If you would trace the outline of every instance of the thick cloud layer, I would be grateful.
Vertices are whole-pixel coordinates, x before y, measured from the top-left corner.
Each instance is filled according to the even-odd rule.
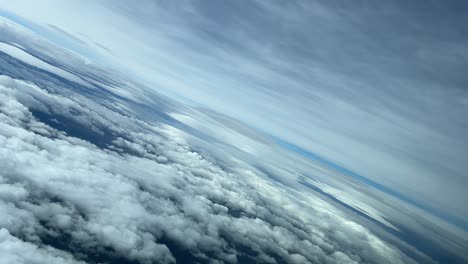
[[[5,0],[2,4],[6,10],[25,16],[43,25],[36,30],[79,54],[88,55],[87,50],[99,51],[107,60],[99,60],[107,65],[117,65],[146,82],[154,84],[154,88],[176,98],[182,97],[240,120],[290,144],[293,150],[298,148],[327,159],[378,184],[388,191],[467,229],[468,210],[465,204],[465,187],[468,183],[466,157],[468,125],[464,114],[468,111],[467,77],[464,70],[468,61],[466,4],[459,1],[447,3],[420,1],[409,3],[402,1],[380,4],[369,1],[354,4],[331,1],[244,1],[207,3],[203,1],[184,1],[178,4],[167,1],[144,0],[136,4],[125,1],[69,1],[51,0],[38,2]],[[80,39],[72,46],[70,36]]]
[[[0,263],[299,263],[407,263],[462,262],[468,260],[466,232],[420,208],[345,175],[318,162],[314,162],[278,145],[274,140],[229,117],[202,108],[188,107],[159,95],[147,87],[113,73],[66,49],[7,19],[2,18],[0,30],[0,222]]]
[[[321,263],[346,263],[366,261],[381,263],[400,261],[404,263],[410,261],[403,254],[377,237],[364,227],[348,219],[339,210],[311,195],[304,196],[293,190],[280,188],[250,171],[248,166],[240,166],[228,172],[191,150],[174,128],[150,126],[131,119],[125,119],[127,123],[137,125],[140,131],[126,130],[123,136],[119,130],[125,125],[104,121],[97,109],[88,109],[69,99],[47,93],[36,86],[2,76],[0,80],[1,106],[0,144],[2,195],[1,212],[6,218],[2,218],[2,250],[25,263],[32,257],[13,250],[23,243],[25,248],[30,248],[39,263],[64,259],[70,262],[81,260],[93,261],[94,255],[109,260],[126,258],[144,263],[155,261],[166,263],[174,262],[178,251],[188,251],[193,258],[236,262],[243,258],[267,262],[278,260],[294,263],[316,262]],[[111,128],[116,138],[106,150],[79,139],[70,137],[37,120],[29,109],[40,109],[41,107],[54,106],[49,115],[68,116],[72,110],[85,116],[88,123],[106,122],[99,126]],[[44,245],[60,249],[52,250]]]

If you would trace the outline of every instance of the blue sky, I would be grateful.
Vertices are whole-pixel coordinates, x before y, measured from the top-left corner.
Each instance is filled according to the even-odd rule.
[[[26,1],[4,1],[1,6],[6,10],[31,19],[44,26],[53,25],[76,37],[101,54],[109,64],[113,62],[162,93],[196,103],[236,118],[255,128],[307,151],[404,196],[425,208],[431,208],[465,228],[468,220],[468,210],[466,206],[468,130],[468,80],[465,71],[468,65],[468,9],[462,1],[402,1],[345,3],[336,1],[186,1],[176,4],[170,1],[140,1],[136,4],[125,1],[46,1],[40,4]]]
[[[468,140],[468,79],[465,72],[468,62],[468,9],[463,2],[408,1],[346,3],[335,1],[160,1],[89,0],[0,1],[0,213],[0,262],[80,263],[107,260],[111,263],[127,260],[140,263],[215,260],[231,263],[257,262],[320,263],[464,263],[468,258],[467,158]]]

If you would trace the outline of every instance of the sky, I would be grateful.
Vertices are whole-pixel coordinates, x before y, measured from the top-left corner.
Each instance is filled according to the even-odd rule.
[[[11,249],[0,253],[17,258],[14,248],[29,247],[29,260],[40,256],[49,261],[79,263],[72,251],[66,253],[34,245],[51,231],[40,224],[45,221],[56,230],[63,228],[83,250],[97,242],[142,263],[157,258],[171,264],[176,256],[170,244],[159,241],[167,238],[183,248],[195,248],[202,258],[215,258],[228,262],[237,262],[243,247],[259,247],[261,261],[272,261],[271,251],[291,263],[312,261],[336,263],[366,260],[377,263],[400,262],[443,260],[438,249],[468,259],[459,249],[465,248],[468,225],[467,189],[468,109],[468,6],[462,1],[390,1],[386,2],[292,1],[160,1],[88,0],[0,1],[0,93],[4,101],[0,102],[0,167],[11,174],[0,174],[0,212],[11,217],[0,223],[0,241],[8,241]],[[127,214],[126,209],[142,219],[136,220]],[[230,241],[239,242],[231,249]]]
[[[455,3],[422,2],[411,4],[405,2],[344,4],[333,2],[282,2],[256,1],[247,3],[218,1],[214,3],[185,1],[182,6],[166,1],[144,1],[130,5],[127,1],[77,2],[47,1],[43,3],[9,2],[1,6],[45,24],[52,24],[69,33],[107,48],[111,57],[156,85],[155,89],[170,95],[181,96],[239,119],[275,137],[323,157],[450,216],[466,226],[468,213],[464,191],[468,183],[466,159],[468,121],[463,116],[468,110],[467,78],[463,70],[468,61],[466,10]],[[83,20],[76,17],[86,13],[88,26],[82,27]],[[23,8],[32,4],[37,8]]]
[[[462,1],[439,2],[431,1],[373,3],[364,1],[346,4],[334,1],[235,1],[218,1],[214,2],[190,1],[179,3],[146,0],[130,4],[126,1],[48,1],[37,3],[18,1],[3,3],[4,9],[24,15],[41,23],[54,25],[92,45],[107,47],[103,53],[126,67],[130,71],[154,84],[154,89],[166,94],[192,101],[236,118],[274,137],[316,154],[424,205],[467,227],[468,213],[465,190],[468,183],[467,169],[468,125],[465,115],[468,111],[468,80],[464,71],[468,61],[468,27],[467,10]]]

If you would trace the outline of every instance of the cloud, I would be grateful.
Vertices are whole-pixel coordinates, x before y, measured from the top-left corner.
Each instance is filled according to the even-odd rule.
[[[451,4],[430,3],[423,8],[402,2],[379,5],[351,5],[320,1],[309,3],[294,2],[286,3],[252,2],[248,7],[238,3],[204,3],[188,1],[176,6],[166,2],[143,1],[136,5],[130,5],[124,1],[105,1],[93,3],[50,1],[39,4],[6,1],[4,9],[27,17],[43,25],[50,24],[80,39],[92,49],[95,42],[112,50],[112,54],[102,53],[98,61],[111,64],[166,94],[208,107],[233,117],[273,136],[310,151],[403,195],[432,213],[465,227],[468,214],[463,202],[466,174],[465,151],[468,143],[463,132],[468,126],[463,113],[467,112],[466,77],[462,69],[467,60],[464,33],[466,20],[459,8]],[[75,14],[87,13],[85,31],[82,19]],[[120,22],[116,28],[107,25],[106,21]],[[41,28],[40,32],[47,36],[54,35]]]
[[[190,108],[159,95],[149,88],[87,62],[78,56],[13,23],[3,26],[1,38],[7,45],[24,48],[24,52],[38,60],[74,74],[91,85],[91,88],[63,77],[55,69],[38,67],[37,63],[22,63],[17,53],[1,54],[0,80],[0,214],[8,216],[0,220],[0,235],[6,242],[0,248],[17,262],[29,263],[34,255],[38,262],[69,261],[124,263],[222,262],[355,263],[401,263],[445,261],[462,262],[466,259],[466,232],[423,210],[307,158],[280,147],[273,138],[258,131],[278,131],[273,134],[340,159],[351,149],[356,161],[376,155],[381,158],[371,159],[379,168],[365,168],[377,174],[382,167],[392,171],[396,163],[417,174],[420,170],[414,167],[415,154],[400,145],[382,144],[379,132],[392,139],[403,137],[403,143],[413,147],[414,142],[410,132],[389,133],[395,128],[387,122],[397,122],[411,132],[416,131],[429,138],[447,140],[445,131],[432,131],[430,122],[412,122],[422,116],[406,105],[390,100],[388,108],[375,108],[373,101],[380,93],[357,94],[341,91],[343,83],[357,84],[356,80],[314,66],[312,70],[319,84],[332,86],[330,91],[308,91],[298,83],[289,61],[270,55],[293,56],[279,52],[275,46],[260,55],[267,62],[248,59],[261,47],[276,36],[259,36],[259,42],[247,43],[246,54],[237,54],[240,36],[260,33],[249,23],[238,26],[244,19],[234,12],[231,17],[223,17],[208,6],[188,4],[183,11],[170,9],[158,30],[165,33],[155,47],[175,47],[173,51],[151,49],[147,55],[134,50],[142,45],[147,52],[148,44],[124,42],[135,49],[122,54],[118,44],[104,43],[122,56],[121,63],[132,56],[154,58],[164,65],[154,81],[169,84],[164,76],[181,85],[200,97],[217,87],[245,104],[228,110],[234,101],[202,102],[235,115],[255,128],[218,113],[201,108]],[[356,127],[339,113],[346,112],[370,122],[369,135],[365,136],[348,127]],[[228,36],[199,32],[200,28],[217,29],[212,23],[221,19],[229,31],[239,27],[238,35]],[[267,11],[281,16],[282,7],[263,2],[248,12],[248,20]],[[291,5],[284,8],[311,8],[321,21],[339,18],[322,5],[301,7]],[[140,13],[122,4],[111,8],[101,7],[105,15],[123,18],[121,12]],[[125,28],[137,36],[148,32],[145,28],[132,32],[133,23],[146,24],[147,20],[133,21],[133,17],[125,13]],[[305,22],[283,14],[287,25]],[[156,5],[142,8],[151,16],[161,8]],[[289,123],[292,115],[305,122],[301,127]],[[189,26],[176,18],[179,11],[188,16]],[[18,254],[17,248],[29,248],[32,255]],[[194,47],[182,48],[182,41],[172,42],[179,37]],[[427,185],[440,187],[435,175]],[[218,58],[205,55],[202,49],[210,49]],[[441,199],[423,200],[437,207]],[[268,26],[271,20],[263,16],[261,25]],[[402,152],[410,158],[406,163],[401,162]],[[291,95],[281,90],[283,86],[291,87]],[[442,93],[448,100],[456,93]],[[402,182],[397,179],[389,186],[398,186]],[[278,85],[270,89],[269,78]],[[64,31],[74,33],[72,24]],[[449,110],[455,112],[460,105],[456,104]],[[256,89],[243,88],[246,82]],[[181,66],[186,59],[194,62]],[[454,197],[461,194],[454,188]]]
[[[399,261],[405,263],[409,261],[400,251],[381,240],[364,227],[350,220],[337,209],[310,194],[306,196],[292,189],[286,189],[275,185],[251,171],[248,166],[224,170],[191,149],[180,135],[181,131],[168,126],[158,127],[147,124],[140,127],[141,131],[127,130],[113,141],[114,150],[99,148],[76,138],[72,138],[37,120],[27,108],[36,106],[35,101],[46,101],[65,114],[72,100],[48,93],[33,85],[2,76],[0,90],[3,100],[0,106],[0,128],[2,196],[1,208],[10,218],[2,222],[2,237],[15,245],[26,245],[52,261],[64,255],[71,261],[92,261],[92,256],[99,255],[109,259],[125,258],[145,263],[155,261],[171,264],[179,256],[173,252],[183,251],[200,260],[210,259],[228,262],[237,262],[244,258],[272,263],[281,260],[293,263],[319,262],[328,263],[371,261],[381,263]],[[100,108],[91,110],[84,106],[79,114],[87,116],[86,126],[100,119]],[[25,93],[34,89],[42,91],[34,94],[31,107],[20,102]],[[102,121],[116,133],[123,132],[110,121]],[[27,263],[29,256],[8,253]],[[70,242],[64,246],[57,242],[65,239]],[[138,121],[127,118],[125,122],[130,124]],[[30,127],[41,127],[37,131]]]
[[[13,236],[9,233],[7,229],[2,228],[0,231],[0,252],[2,256],[1,263],[58,263],[67,263],[74,264],[83,263],[85,262],[78,261],[68,254],[56,250],[50,247],[46,247],[40,248],[33,244],[25,242]]]

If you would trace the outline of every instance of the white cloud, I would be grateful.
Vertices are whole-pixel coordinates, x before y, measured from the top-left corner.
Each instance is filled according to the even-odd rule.
[[[29,54],[23,50],[15,46],[4,43],[0,43],[0,52],[7,54],[16,58],[34,67],[44,70],[48,71],[69,80],[76,82],[85,86],[89,86],[90,85],[77,76],[59,68],[53,66],[44,62]],[[4,25],[0,25],[0,28],[4,28]],[[3,21],[0,22],[4,23]]]
[[[124,1],[110,1],[90,2],[49,0],[38,3],[27,1],[4,1],[3,7],[43,25],[52,24],[88,43],[97,42],[114,51],[110,56],[118,67],[130,69],[138,78],[143,77],[155,84],[153,88],[194,101],[234,117],[271,134],[329,159],[393,190],[397,190],[424,205],[466,225],[468,212],[463,202],[466,179],[465,149],[468,143],[464,134],[467,124],[464,114],[467,110],[464,72],[460,70],[467,59],[461,23],[455,21],[465,21],[456,7],[438,8],[436,2],[426,8],[437,10],[435,18],[428,19],[425,9],[403,7],[401,3],[391,3],[381,6],[338,5],[326,2],[305,3],[269,3],[262,1],[253,2],[249,8],[236,4],[225,7],[189,1],[176,7],[166,2],[143,1],[136,5],[130,5]],[[413,19],[428,24],[424,26],[413,23]],[[86,22],[77,14],[87,13]],[[118,26],[111,26],[105,21],[114,21]],[[441,195],[440,189],[451,190]],[[439,38],[440,31],[448,36]],[[388,31],[384,35],[379,25]]]
[[[226,116],[202,109],[195,110],[167,100],[144,87],[111,73],[13,23],[1,31],[0,39],[29,51],[29,55],[72,70],[80,78],[94,85],[96,89],[91,92],[52,76],[41,75],[29,68],[13,64],[4,64],[0,69],[28,82],[0,75],[0,215],[6,215],[0,221],[1,235],[13,247],[2,247],[18,262],[29,262],[30,255],[19,255],[15,248],[30,248],[40,262],[79,259],[92,262],[98,256],[113,262],[122,257],[142,263],[161,262],[173,263],[182,251],[199,260],[242,262],[247,258],[273,263],[278,260],[294,263],[358,263],[363,262],[386,263],[410,263],[416,260],[431,264],[431,250],[444,250],[456,258],[467,259],[465,232],[421,210],[312,161],[285,150],[247,126]],[[244,83],[221,77],[204,79],[205,73],[188,64],[182,71],[174,71],[174,64],[168,64],[162,75],[188,82],[196,88],[214,79],[213,87],[221,83],[231,87]],[[342,144],[375,153],[361,142],[349,143],[347,134],[321,126],[313,128],[304,125],[305,135],[296,126],[293,138],[311,142],[311,135],[322,140]],[[237,74],[246,68],[263,77],[260,83],[270,78],[279,84],[295,87],[296,83],[275,78],[276,72],[235,56],[229,56],[237,66],[225,65],[221,67],[210,58],[216,73],[223,69]],[[254,118],[259,126],[283,134],[284,116],[312,117],[314,122],[323,122],[321,115],[311,115],[291,110],[271,118],[281,126],[267,127],[261,110],[233,108]],[[370,117],[345,100],[339,100],[328,94],[318,93],[314,95],[317,108],[333,101],[332,107]],[[363,217],[301,184],[305,180],[341,202],[365,214],[368,218]],[[279,91],[259,90],[247,96],[246,102],[275,99]],[[407,230],[411,236],[426,240],[431,247],[426,248],[405,239]],[[278,106],[292,98],[281,97],[281,103],[267,104],[268,110],[286,109]],[[421,128],[390,114],[393,119],[416,131]],[[199,58],[188,49],[175,57]],[[159,63],[171,61],[173,53],[163,57]],[[181,37],[193,40],[190,32],[183,31]],[[140,47],[126,42],[124,49]],[[326,71],[317,71],[316,75],[327,75]],[[217,49],[215,54],[230,55]],[[171,116],[184,124],[172,121]],[[134,49],[124,56],[133,55]],[[231,105],[221,102],[227,109]],[[427,135],[437,135],[428,130]],[[338,78],[337,82],[348,81]]]
[[[324,263],[338,263],[347,257],[358,262],[364,259],[381,263],[407,263],[411,261],[397,249],[381,240],[364,227],[350,220],[337,209],[309,193],[305,194],[273,184],[255,173],[246,165],[226,171],[192,150],[181,135],[184,133],[174,128],[145,125],[130,118],[120,118],[124,127],[139,127],[140,131],[129,130],[115,141],[115,148],[127,148],[133,151],[134,155],[102,149],[66,136],[42,123],[42,135],[28,128],[39,124],[19,100],[25,92],[40,88],[2,76],[0,90],[3,100],[0,109],[0,164],[2,181],[8,183],[3,187],[1,207],[10,218],[0,224],[9,231],[8,239],[41,247],[47,236],[69,235],[77,252],[84,254],[91,248],[105,252],[104,247],[110,247],[120,255],[145,263],[150,261],[173,262],[175,256],[166,245],[158,241],[165,239],[201,258],[217,259],[228,262],[237,262],[244,252],[243,247],[251,249],[256,260],[275,262],[275,257],[295,264],[316,261]],[[73,104],[71,100],[43,92],[34,94],[38,100],[63,110]],[[88,118],[85,126],[98,120],[112,129],[111,121],[101,120],[99,108],[89,109],[84,105],[80,112]],[[47,257],[52,258],[54,254],[44,251]],[[23,91],[19,86],[29,86]],[[123,131],[116,128],[115,133]]]
[[[1,227],[0,232],[0,254],[1,256],[0,263],[37,264],[47,263],[56,264],[81,264],[86,263],[77,260],[67,253],[61,252],[50,247],[39,247],[34,244],[25,242],[11,235],[7,229]]]

